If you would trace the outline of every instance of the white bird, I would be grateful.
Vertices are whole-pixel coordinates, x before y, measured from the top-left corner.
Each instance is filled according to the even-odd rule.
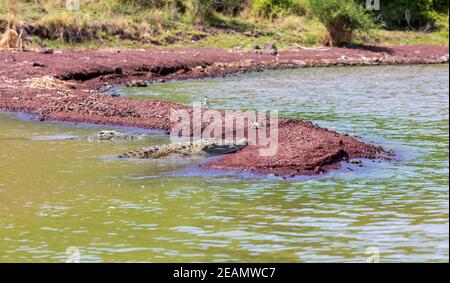
[[[256,129],[260,129],[265,127],[267,125],[263,122],[255,122],[253,125],[254,128]]]
[[[203,106],[208,107],[206,108],[211,108],[211,104],[210,103],[207,96],[204,96],[203,102]]]

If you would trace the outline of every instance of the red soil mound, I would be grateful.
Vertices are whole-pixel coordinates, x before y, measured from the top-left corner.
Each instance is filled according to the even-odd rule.
[[[107,51],[71,51],[36,53],[26,52],[22,53],[0,52],[0,110],[4,111],[23,112],[35,115],[40,119],[80,122],[87,122],[111,125],[133,126],[170,132],[171,126],[169,116],[172,109],[184,109],[191,111],[190,107],[164,101],[150,100],[133,100],[108,96],[100,92],[102,88],[135,80],[157,81],[161,80],[211,77],[263,68],[280,68],[314,66],[396,64],[448,63],[448,48],[441,46],[400,46],[389,48],[378,47],[357,49],[335,48],[326,50],[318,49],[304,49],[282,53],[278,56],[248,52],[229,52],[217,49],[137,50]],[[382,148],[358,141],[349,136],[326,130],[308,122],[282,119],[279,123],[279,144],[277,154],[270,157],[258,156],[259,146],[250,146],[239,152],[224,156],[205,167],[212,168],[247,170],[268,174],[293,175],[309,175],[323,173],[330,169],[339,167],[339,162],[356,158],[388,158],[391,154],[384,152]],[[62,80],[55,82],[63,84],[61,88],[37,84],[31,79],[49,76]]]

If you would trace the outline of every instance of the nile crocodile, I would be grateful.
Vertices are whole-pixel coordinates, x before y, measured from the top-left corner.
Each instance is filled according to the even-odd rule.
[[[235,142],[231,142],[214,139],[202,139],[194,142],[183,142],[167,144],[159,146],[154,146],[131,151],[118,156],[120,158],[154,159],[165,157],[174,154],[185,156],[189,156],[195,154],[204,154],[217,155],[233,153],[245,148],[248,144],[246,140]]]
[[[68,140],[77,140],[98,141],[119,141],[138,140],[143,139],[149,136],[143,134],[141,135],[131,135],[115,131],[104,130],[96,134],[82,137],[70,137],[65,139]]]

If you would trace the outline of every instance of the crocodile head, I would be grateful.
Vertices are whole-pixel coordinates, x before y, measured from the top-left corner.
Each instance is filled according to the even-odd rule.
[[[124,136],[124,134],[114,131],[107,131],[106,130],[99,132],[97,135],[98,140],[111,140],[115,138],[119,138]]]
[[[245,139],[236,142],[232,141],[224,141],[218,140],[214,141],[208,141],[202,149],[205,152],[212,155],[220,155],[232,153],[239,151],[246,147],[248,145],[248,141]]]

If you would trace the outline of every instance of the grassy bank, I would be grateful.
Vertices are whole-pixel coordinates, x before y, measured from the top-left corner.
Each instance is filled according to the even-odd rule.
[[[329,43],[329,34],[325,25],[311,9],[311,0],[246,0],[242,1],[228,0],[191,0],[187,1],[175,0],[153,0],[149,1],[129,0],[81,0],[80,11],[70,11],[66,9],[66,1],[26,0],[17,2],[16,28],[18,33],[22,33],[25,46],[30,48],[45,47],[173,47],[177,46],[239,48],[249,49],[269,43],[276,43],[279,49],[285,49],[297,46],[321,46]],[[370,15],[374,23],[368,31],[355,33],[351,43],[381,44],[429,43],[440,44],[448,44],[448,12],[434,15],[438,20],[434,21],[432,27],[425,30],[419,26],[396,27],[392,30],[384,29],[382,21],[376,20],[376,15]],[[5,31],[8,21],[8,0],[1,0],[0,5],[0,31]]]

